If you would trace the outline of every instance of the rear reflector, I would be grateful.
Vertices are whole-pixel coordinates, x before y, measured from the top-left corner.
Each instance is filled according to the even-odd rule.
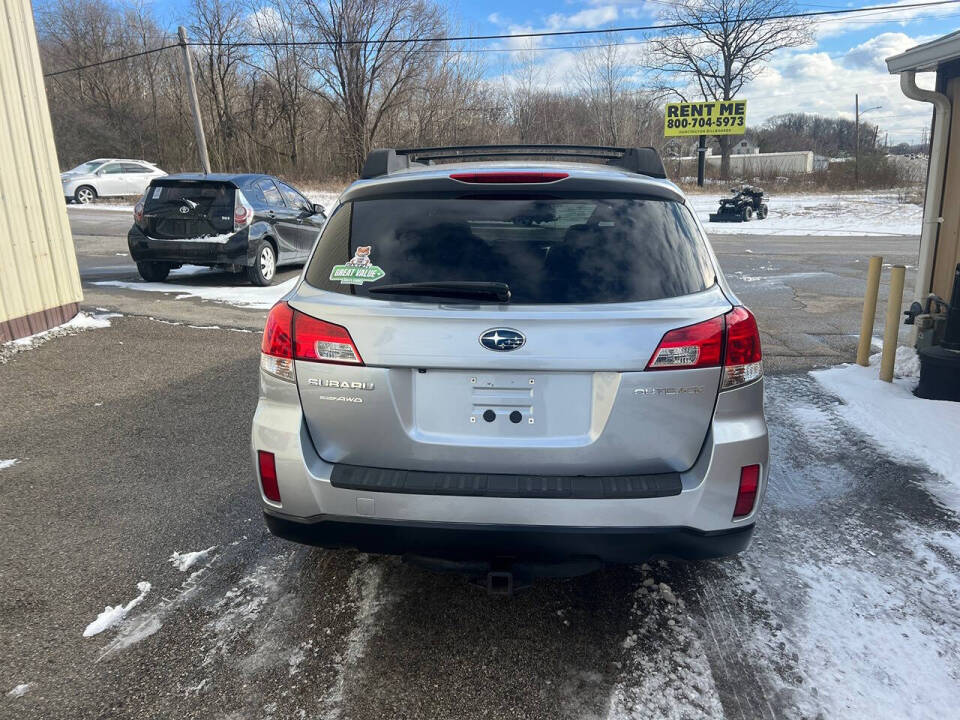
[[[686,369],[719,366],[722,360],[724,323],[722,315],[697,324],[669,331],[664,336],[647,366],[647,370]]]
[[[503,184],[516,183],[545,183],[557,181],[568,177],[568,173],[562,172],[533,172],[517,171],[515,172],[482,172],[454,173],[450,175],[451,179],[469,183],[499,183]]]
[[[733,514],[734,519],[748,516],[753,510],[755,503],[759,485],[760,469],[759,465],[742,466],[737,498]]]
[[[281,500],[279,489],[274,454],[266,451],[258,451],[258,465],[261,485],[264,496],[269,500],[280,504]]]

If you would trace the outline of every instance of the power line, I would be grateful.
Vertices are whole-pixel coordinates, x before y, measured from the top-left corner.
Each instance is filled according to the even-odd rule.
[[[405,44],[420,43],[460,42],[586,35],[678,29],[694,29],[723,24],[723,21],[706,21],[697,23],[679,22],[654,25],[620,27],[599,29],[546,31],[523,33],[421,38],[378,38],[374,39],[333,41],[326,40],[281,42],[255,41],[200,43],[190,43],[209,47],[223,45],[245,47],[280,45],[313,47],[335,45]],[[791,13],[758,17],[747,17],[739,19],[739,23],[760,22],[865,13],[887,10],[895,11],[923,7],[956,4],[959,0],[936,0],[936,2],[882,5],[863,8],[845,8],[822,10],[803,13]]]
[[[547,31],[511,34],[498,34],[420,38],[383,38],[335,41],[326,40],[306,41],[291,41],[189,42],[188,45],[198,47],[303,47],[348,46],[380,44],[418,44],[502,40],[570,36],[583,36],[603,34],[681,29],[695,29],[722,24],[722,21],[706,21],[697,23],[669,23],[656,25],[630,26],[600,29]],[[863,8],[843,8],[757,17],[742,18],[739,22],[764,22],[815,17],[826,17],[883,11],[895,12],[915,8],[925,8],[959,3],[960,0],[936,0],[928,3],[920,2],[875,6]],[[179,44],[171,44],[89,64],[44,74],[44,77],[51,77],[136,58],[173,48]],[[639,44],[643,43],[621,42],[615,45]],[[500,49],[489,48],[480,51],[487,52]],[[575,48],[553,47],[549,49],[571,49]]]
[[[141,57],[169,49],[178,47],[178,44],[171,44],[126,55],[101,61],[49,73],[45,73],[43,77],[53,77],[68,73],[75,72],[135,58]]]

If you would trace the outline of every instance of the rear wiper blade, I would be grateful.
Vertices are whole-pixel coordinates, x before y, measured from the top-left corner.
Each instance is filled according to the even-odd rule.
[[[375,286],[369,289],[370,294],[393,294],[426,296],[478,300],[494,300],[498,302],[509,302],[511,295],[509,287],[506,283],[494,282],[481,282],[449,281],[447,282],[429,282],[401,283]]]

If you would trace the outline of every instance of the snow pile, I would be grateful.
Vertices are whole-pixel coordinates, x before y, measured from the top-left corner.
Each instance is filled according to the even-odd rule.
[[[185,572],[195,564],[199,561],[207,558],[210,552],[218,546],[212,546],[202,551],[186,552],[183,553],[175,551],[168,560],[180,571]]]
[[[955,487],[931,488],[949,504],[960,510],[960,453],[957,449],[956,428],[960,428],[960,403],[920,399],[913,395],[919,373],[919,361],[913,348],[899,347],[897,351],[894,383],[883,383],[878,378],[879,354],[871,355],[869,367],[849,365],[811,372],[812,378],[844,403],[835,409],[844,420],[871,438],[885,454],[897,460],[927,466]]]
[[[848,193],[832,194],[805,194],[774,195],[768,199],[769,215],[766,219],[739,223],[709,223],[709,214],[717,212],[720,196],[715,194],[689,195],[689,203],[710,234],[810,236],[864,236],[919,235],[921,227],[922,206],[902,203],[896,193],[863,194]]]
[[[224,286],[191,286],[179,284],[153,282],[101,281],[92,283],[99,286],[107,286],[151,292],[176,293],[176,299],[194,298],[254,309],[268,309],[296,285],[298,278],[292,278],[280,284],[264,287],[248,285]]]
[[[0,459],[0,470],[6,469],[15,465],[19,463],[19,459],[13,458],[15,459]]]
[[[634,593],[632,616],[636,625],[628,634],[621,646],[629,652],[620,677],[612,690],[607,716],[608,720],[627,718],[664,718],[690,720],[697,718],[723,718],[724,714],[709,662],[696,632],[694,622],[687,614],[684,600],[677,597],[672,588],[664,582],[657,582],[650,565],[641,565],[642,581]]]
[[[124,605],[108,606],[89,624],[83,632],[83,637],[90,637],[106,630],[124,619],[126,615],[144,599],[151,589],[151,583],[142,580],[136,585],[141,594]]]
[[[34,683],[23,683],[25,684],[20,684],[15,687],[7,693],[7,696],[13,698],[19,698],[26,694],[30,690]]]
[[[55,337],[72,334],[86,330],[110,327],[110,318],[122,316],[118,313],[91,313],[80,311],[69,321],[56,327],[22,338],[4,343],[0,347],[0,364],[4,363],[13,355],[26,350],[34,348]]]

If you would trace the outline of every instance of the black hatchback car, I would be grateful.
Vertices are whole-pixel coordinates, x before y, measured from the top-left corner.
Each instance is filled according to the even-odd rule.
[[[278,266],[305,262],[326,220],[325,208],[309,201],[296,189],[274,177],[260,174],[178,174],[153,180],[134,209],[134,224],[128,233],[129,250],[142,278],[148,281],[164,281],[171,270],[185,264],[201,265],[245,273],[252,284],[264,286],[272,283]]]

